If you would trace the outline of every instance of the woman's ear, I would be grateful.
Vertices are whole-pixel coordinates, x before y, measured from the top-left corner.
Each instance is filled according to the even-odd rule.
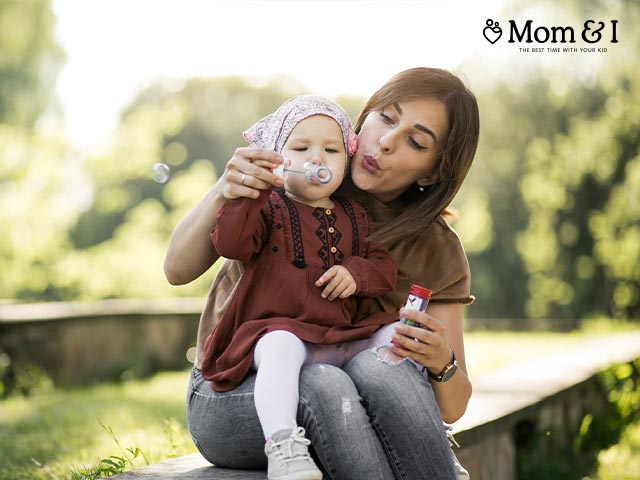
[[[438,174],[434,173],[433,174],[429,174],[428,176],[421,178],[417,180],[417,184],[418,186],[423,188],[431,185],[435,183],[437,179],[437,175]]]

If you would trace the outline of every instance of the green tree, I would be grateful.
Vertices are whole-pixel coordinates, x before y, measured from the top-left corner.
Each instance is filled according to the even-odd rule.
[[[65,54],[54,39],[55,17],[51,10],[49,0],[32,0],[26,1],[0,0],[0,123],[6,123],[19,127],[32,128],[45,110],[51,107],[52,99],[52,87],[65,60]]]
[[[604,61],[593,73],[568,70],[561,65],[529,70],[524,81],[512,78],[479,93],[483,123],[481,144],[469,187],[460,200],[463,213],[461,234],[483,230],[465,223],[464,208],[481,192],[487,192],[484,203],[490,211],[491,227],[479,237],[489,239],[470,251],[475,289],[483,301],[472,309],[480,316],[500,315],[578,319],[601,314],[637,318],[639,305],[640,211],[638,207],[638,157],[640,142],[638,135],[638,92],[640,77],[633,66],[622,59],[636,57],[640,48],[631,28],[640,17],[640,8],[635,2],[571,2],[568,11],[567,23],[580,24],[587,18],[624,19],[624,24],[618,25],[618,38],[625,38],[624,43],[616,46],[616,55],[603,56]],[[538,6],[549,7],[551,3],[543,1]]]
[[[518,249],[530,275],[527,313],[532,316],[566,316],[577,318],[600,314],[637,319],[640,308],[640,200],[638,196],[640,161],[640,101],[640,78],[637,69],[615,56],[600,67],[590,88],[574,88],[574,83],[567,85],[568,89],[581,92],[581,104],[572,104],[571,97],[558,99],[563,108],[571,112],[570,124],[549,138],[538,137],[527,145],[525,172],[519,187],[530,214],[527,227],[516,239]],[[592,2],[587,6],[576,4],[575,12],[581,16],[624,19],[625,26],[620,26],[619,35],[626,40],[620,48],[628,58],[638,55],[640,44],[630,28],[640,17],[640,7],[634,2]]]
[[[78,195],[83,192],[74,188],[81,181],[77,159],[71,153],[64,139],[53,136],[45,137],[36,131],[38,120],[56,107],[51,88],[65,55],[55,41],[53,32],[55,20],[48,1],[33,0],[28,2],[0,1],[0,206],[0,231],[0,268],[3,273],[0,279],[0,298],[27,300],[51,298],[56,296],[48,280],[52,260],[70,247],[66,233],[73,223],[82,202]]]

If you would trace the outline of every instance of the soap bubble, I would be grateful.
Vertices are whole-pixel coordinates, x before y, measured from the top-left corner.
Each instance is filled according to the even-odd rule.
[[[165,183],[169,180],[170,174],[170,170],[169,166],[163,163],[155,163],[152,168],[152,175],[154,180],[158,183]]]
[[[191,363],[193,363],[195,362],[196,352],[196,347],[190,347],[186,352],[186,356],[187,360]]]

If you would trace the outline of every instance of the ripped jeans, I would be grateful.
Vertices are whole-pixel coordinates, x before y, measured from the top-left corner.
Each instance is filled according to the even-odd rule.
[[[443,422],[429,382],[411,361],[385,362],[369,347],[380,344],[381,337],[390,334],[382,331],[392,327],[387,326],[370,339],[352,343],[342,349],[347,359],[351,350],[360,351],[341,368],[336,365],[341,357],[311,348],[307,362],[300,372],[297,423],[304,427],[311,442],[312,453],[328,478],[338,480],[366,479],[371,480],[455,479],[453,462]],[[194,442],[205,458],[216,465],[235,468],[266,469],[266,458],[263,451],[265,441],[254,403],[255,372],[251,372],[235,390],[222,393],[213,391],[198,369],[193,368],[187,399],[187,420]],[[318,363],[323,361],[335,364]]]

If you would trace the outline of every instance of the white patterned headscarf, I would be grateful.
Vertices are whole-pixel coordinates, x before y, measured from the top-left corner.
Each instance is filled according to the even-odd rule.
[[[352,128],[351,120],[345,110],[338,104],[324,97],[310,94],[306,94],[292,98],[283,103],[275,112],[261,119],[243,133],[244,138],[256,147],[274,150],[280,153],[293,129],[299,122],[313,115],[325,115],[334,119],[339,125],[342,131],[345,149],[350,157],[354,154],[357,146],[357,138]]]

